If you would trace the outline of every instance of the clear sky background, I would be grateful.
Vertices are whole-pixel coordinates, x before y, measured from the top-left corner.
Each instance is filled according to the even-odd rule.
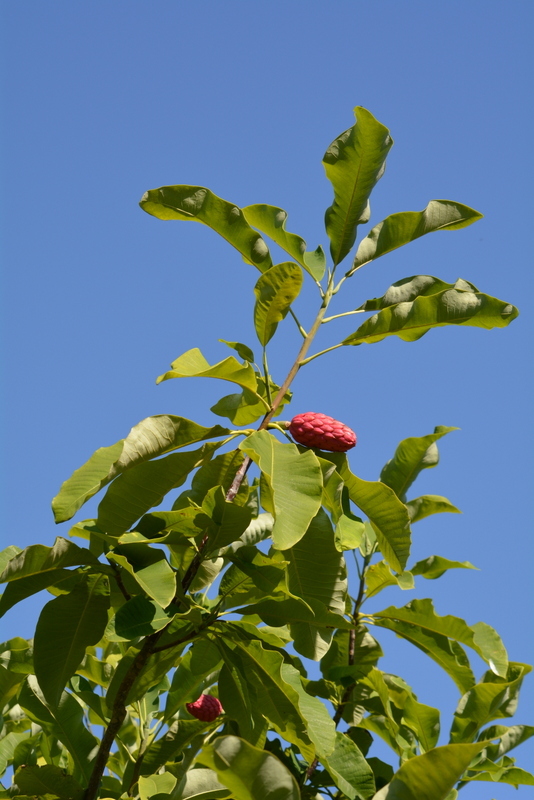
[[[179,354],[198,345],[212,364],[230,354],[217,338],[254,343],[252,290],[259,274],[205,226],[155,220],[137,207],[144,190],[172,183],[200,184],[240,206],[264,201],[289,211],[288,229],[305,237],[310,247],[327,243],[322,217],[333,196],[320,161],[331,140],[354,122],[352,107],[362,104],[389,128],[395,141],[384,177],[373,192],[371,226],[396,211],[420,210],[433,198],[453,199],[478,209],[486,218],[465,230],[430,235],[359,271],[331,311],[336,314],[382,294],[393,281],[416,274],[431,274],[451,282],[462,276],[485,292],[519,306],[522,315],[505,330],[441,329],[410,345],[394,338],[375,345],[340,349],[304,368],[294,385],[293,414],[311,409],[332,415],[354,428],[360,440],[349,461],[360,477],[375,480],[400,439],[431,433],[436,424],[461,427],[441,442],[442,464],[422,475],[411,494],[445,494],[464,514],[434,516],[414,526],[413,562],[432,554],[474,563],[481,571],[457,570],[432,583],[420,579],[414,593],[387,589],[369,610],[404,604],[412,597],[434,596],[437,612],[489,623],[501,633],[513,660],[532,663],[532,373],[530,369],[533,317],[528,301],[532,291],[532,168],[531,59],[533,6],[530,2],[385,0],[154,2],[3,2],[3,113],[2,180],[3,254],[2,545],[51,544],[69,525],[54,526],[49,502],[61,484],[96,448],[113,443],[148,414],[173,413],[213,425],[210,405],[231,389],[213,381],[170,381],[156,387],[155,380]],[[419,651],[381,630],[379,637],[387,654],[382,667],[407,679],[423,702],[441,707],[444,742],[458,693],[449,678]],[[283,379],[300,339],[288,317],[273,343],[269,359],[276,378]],[[31,635],[46,592],[14,609],[3,622],[3,637]],[[469,799],[527,797],[530,790],[479,783],[461,791]],[[526,679],[516,723],[534,723],[534,679]],[[338,341],[357,327],[350,318],[326,326],[318,350]],[[307,321],[316,313],[311,289],[296,304]],[[533,746],[518,749],[518,765],[533,769]],[[92,517],[97,502],[91,502],[78,517]],[[480,676],[484,665],[472,659]]]

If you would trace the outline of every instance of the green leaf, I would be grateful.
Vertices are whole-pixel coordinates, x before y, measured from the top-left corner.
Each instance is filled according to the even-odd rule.
[[[303,538],[289,549],[284,551],[284,558],[289,562],[287,570],[287,583],[289,591],[310,604],[314,601],[341,616],[345,613],[345,606],[347,590],[347,575],[344,557],[336,548],[331,524],[325,512],[321,508],[318,513],[312,520]],[[333,634],[333,629],[318,628],[316,624],[308,622],[294,622],[289,626],[298,652],[317,661],[328,651]]]
[[[394,574],[391,569],[385,561],[380,561],[370,566],[365,573],[366,597],[369,598],[374,596],[389,586],[397,585],[404,590],[413,588],[413,571],[405,572]]]
[[[224,657],[225,663],[220,673],[218,682],[219,698],[222,703],[226,715],[237,724],[237,730],[235,726],[233,731],[255,747],[265,747],[268,723],[257,706],[252,700],[247,681],[244,677],[244,668],[238,654],[234,651],[226,650]]]
[[[438,709],[418,702],[413,695],[408,695],[403,703],[402,710],[402,722],[414,732],[421,746],[422,752],[428,751],[435,747],[439,738],[440,730],[440,714]]]
[[[454,427],[436,426],[433,434],[421,437],[413,437],[405,439],[399,444],[392,459],[385,464],[380,475],[380,480],[393,489],[400,499],[404,500],[408,489],[423,469],[435,467],[439,461],[439,454],[436,442],[449,432],[459,429]]]
[[[3,738],[0,739],[0,776],[4,775],[5,770],[12,764],[16,749],[20,743],[28,739],[31,735],[29,731],[18,733],[12,732],[5,734],[5,728],[3,734]],[[2,706],[3,709],[5,703]]]
[[[415,599],[402,608],[389,607],[372,615],[377,625],[386,620],[405,622],[431,632],[440,634],[472,648],[481,658],[487,662],[494,673],[503,677],[507,676],[508,661],[506,651],[497,633],[489,626],[484,623],[468,626],[466,622],[460,618],[449,615],[441,617],[435,613],[431,599]]]
[[[140,800],[147,800],[155,795],[162,795],[169,796],[175,786],[177,781],[176,777],[169,772],[165,772],[161,774],[151,775],[149,777],[139,776],[138,787]]]
[[[72,776],[65,774],[64,770],[59,767],[47,764],[43,766],[21,766],[17,771],[14,777],[14,781],[20,792],[25,792],[29,794],[52,795],[63,800],[82,800],[84,790]]]
[[[0,553],[0,575],[3,573],[8,563],[20,553],[21,549],[14,545],[10,545],[2,551]]]
[[[287,741],[297,745],[306,760],[312,761],[317,751],[326,752],[333,750],[334,738],[334,728],[323,704],[314,698],[308,697],[316,702],[313,717],[306,719],[300,706],[301,695],[287,682],[293,680],[292,670],[300,682],[300,674],[290,665],[284,664],[282,654],[271,649],[266,650],[258,639],[252,638],[234,627],[231,631],[232,641],[227,638],[226,642],[216,641],[220,649],[236,649],[244,666],[244,675],[255,703],[277,732]],[[288,672],[282,672],[287,666]]]
[[[419,339],[431,329],[448,325],[464,325],[488,329],[505,327],[518,316],[519,312],[515,306],[485,294],[453,289],[449,289],[428,297],[421,296],[412,301],[400,303],[383,309],[364,322],[355,332],[343,340],[342,345],[356,345],[379,342],[385,338],[394,335],[409,343]]]
[[[300,800],[299,788],[291,772],[271,753],[253,746],[244,740],[234,736],[221,736],[211,744],[204,747],[196,760],[214,770],[223,784],[230,789],[235,800]]]
[[[327,209],[325,216],[326,229],[331,242],[331,253],[334,265],[340,263],[350,251],[355,241],[357,225],[368,221],[370,216],[368,199],[374,187],[383,174],[387,155],[393,144],[389,131],[372,116],[368,110],[358,106],[355,110],[356,124],[334,140],[327,150],[323,158],[326,175],[333,185],[334,191],[334,204]]]
[[[323,250],[320,246],[313,252],[306,252],[306,242],[298,235],[289,233],[284,229],[288,214],[283,209],[265,204],[255,204],[243,208],[243,213],[249,224],[263,232],[284,250],[317,281],[321,280],[324,274],[326,266],[326,261]]]
[[[248,346],[242,343],[238,342],[231,342],[223,339],[219,339],[218,341],[225,344],[232,349],[234,349],[243,360],[253,364],[255,361],[254,353]]]
[[[12,672],[0,664],[0,708],[3,709],[8,702],[15,696],[21,683],[23,682],[25,678],[24,674]],[[0,768],[0,775],[2,774],[2,770]]]
[[[243,453],[237,450],[233,450],[215,457],[202,466],[194,475],[192,479],[191,488],[181,495],[173,505],[173,509],[186,508],[190,501],[200,506],[209,490],[220,484],[226,493],[230,487],[244,459]]]
[[[98,743],[94,736],[88,731],[83,722],[83,709],[79,702],[70,694],[63,692],[57,708],[51,708],[46,705],[45,699],[35,677],[30,675],[22,688],[18,698],[19,703],[31,720],[41,726],[47,733],[57,737],[62,744],[66,747],[72,757],[75,768],[75,776],[85,787],[89,780],[92,769],[91,761]]]
[[[349,800],[354,800],[358,798],[370,798],[374,796],[376,790],[373,772],[356,744],[346,735],[338,731],[336,735],[336,742],[334,750],[327,758],[323,757],[321,761],[338,787]]]
[[[425,495],[407,502],[406,505],[410,518],[412,524],[424,518],[437,513],[462,513],[459,509],[454,506],[447,498],[433,495]]]
[[[503,784],[513,785],[517,788],[521,785],[529,785],[534,786],[534,775],[520,768],[514,767],[501,769],[497,772],[479,772],[470,777],[463,777],[462,780],[470,782],[479,781],[484,781],[495,782]]]
[[[365,301],[357,310],[362,311],[378,311],[384,308],[395,305],[401,302],[409,302],[418,297],[434,295],[449,289],[456,289],[465,291],[478,292],[479,290],[471,283],[460,278],[454,283],[448,283],[436,277],[427,275],[417,275],[402,279],[392,284],[383,296]]]
[[[283,262],[272,267],[259,278],[254,289],[256,300],[254,311],[254,321],[256,333],[262,346],[266,346],[275,333],[279,322],[285,318],[293,302],[299,294],[302,287],[303,277],[301,267],[293,262]]]
[[[11,672],[24,675],[33,674],[33,642],[19,637],[15,637],[5,642],[0,644],[0,665]]]
[[[64,687],[82,661],[87,647],[98,644],[107,626],[107,611],[109,604],[109,592],[106,579],[100,575],[88,575],[69,595],[61,595],[45,605],[40,615],[35,632],[34,657],[35,673],[44,696],[49,704],[55,708],[58,704]]]
[[[243,257],[246,262],[255,266],[262,272],[268,269],[272,264],[268,248],[261,236],[247,223],[242,209],[212,193],[209,189],[200,186],[176,185],[163,187],[147,191],[140,201],[141,208],[150,214],[162,220],[190,220],[200,222],[208,226],[234,246]]]
[[[221,662],[221,656],[216,646],[208,639],[196,639],[193,645],[182,658],[173,676],[171,687],[167,696],[164,715],[164,720],[168,720],[187,702],[195,701],[202,692],[204,679],[218,668]]]
[[[360,624],[356,630],[354,645],[354,665],[349,665],[349,651],[352,647],[349,631],[336,630],[331,648],[321,661],[320,668],[326,680],[333,681],[339,681],[346,677],[359,677],[369,671],[383,655],[380,645],[364,625]]]
[[[58,494],[52,501],[55,521],[60,522],[70,519],[84,503],[112,480],[126,470],[137,464],[200,441],[229,434],[229,430],[218,425],[207,428],[185,418],[171,415],[156,415],[145,419],[132,428],[127,437],[108,447],[101,448],[63,484]]]
[[[137,595],[122,605],[108,623],[104,636],[109,641],[122,642],[149,635],[161,629],[171,621],[172,616],[167,613],[153,600],[149,599],[143,595]]]
[[[283,444],[266,431],[259,431],[252,434],[239,444],[239,448],[252,458],[264,474],[268,476],[274,496],[275,522],[272,533],[274,548],[284,550],[290,548],[303,537],[311,521],[320,508],[322,495],[322,474],[318,460],[311,450],[300,453],[294,444]]]
[[[125,545],[108,554],[108,558],[122,567],[133,577],[141,588],[163,608],[169,605],[176,593],[176,574],[167,561],[164,551],[140,545]]]
[[[528,665],[511,662],[506,677],[500,677],[490,672],[485,673],[483,680],[467,692],[461,699],[455,712],[453,724],[451,730],[451,743],[473,741],[481,727],[494,719],[511,716],[516,712],[519,691],[524,677],[533,669]]]
[[[248,507],[236,505],[235,503],[226,501],[223,486],[215,486],[207,492],[202,505],[202,509],[212,522],[211,528],[208,532],[209,538],[204,553],[208,555],[236,541],[244,533],[251,521],[251,511]]]
[[[375,259],[428,233],[441,230],[456,230],[469,226],[484,216],[468,206],[450,200],[432,200],[422,212],[402,212],[391,215],[376,225],[360,243],[357,250],[353,265],[348,275],[352,275],[357,269]]]
[[[321,457],[333,462],[348,491],[351,500],[364,512],[371,522],[378,541],[380,550],[393,569],[399,573],[404,570],[409,556],[410,548],[410,534],[408,513],[404,504],[400,502],[394,491],[382,482],[371,482],[360,479],[351,472],[346,455],[339,453],[329,453],[321,452]]]
[[[365,530],[365,526],[363,522],[357,520],[342,514],[337,521],[335,531],[335,547],[341,552],[348,550],[352,550],[360,546]]]
[[[41,545],[33,545],[20,552],[8,562],[0,578],[0,582],[7,582],[8,586],[0,599],[0,617],[4,615],[12,606],[29,596],[62,581],[73,577],[73,573],[64,567],[86,565],[99,565],[99,561],[89,550],[79,547],[73,543],[61,537],[57,537],[52,548]]]
[[[410,570],[413,575],[422,575],[424,578],[433,580],[442,576],[447,570],[456,568],[469,569],[478,569],[468,562],[462,562],[454,561],[435,555],[416,563]]]
[[[160,383],[165,380],[186,377],[197,377],[214,378],[231,382],[236,384],[255,393],[257,389],[256,373],[250,363],[242,365],[234,356],[230,356],[214,365],[210,365],[198,348],[193,348],[180,356],[171,364],[172,370],[159,377],[156,382]]]
[[[506,726],[500,725],[494,725],[482,731],[481,731],[478,738],[481,740],[490,740],[500,738],[499,744],[491,744],[486,747],[484,753],[486,757],[494,761],[533,736],[534,736],[534,727],[523,725]]]
[[[126,531],[144,514],[151,508],[159,505],[169,491],[182,485],[191,471],[208,460],[221,443],[208,442],[196,450],[170,455],[158,460],[137,464],[121,475],[111,484],[98,507],[98,526],[112,536],[117,537]]]
[[[466,654],[462,647],[455,641],[448,638],[444,635],[410,623],[386,618],[376,618],[374,621],[377,626],[391,630],[418,648],[438,664],[454,681],[462,693],[468,691],[476,682]]]
[[[230,790],[223,786],[217,777],[216,773],[210,769],[198,768],[187,771],[171,796],[172,800],[214,800],[217,798],[229,798],[231,794]]]
[[[435,748],[424,754],[413,758],[405,762],[395,774],[393,780],[376,794],[374,800],[444,800],[461,776],[475,755],[483,749],[483,743],[475,744],[456,744]]]
[[[328,628],[352,628],[351,623],[344,618],[330,611],[317,601],[312,600],[307,603],[296,597],[266,597],[260,601],[236,610],[236,612],[245,615],[257,615],[271,627],[280,627],[287,623],[294,634],[293,626],[300,625],[305,625],[312,628],[312,637],[313,647],[315,647],[315,628],[319,627]],[[308,644],[302,635],[299,637],[305,641],[299,646],[298,636],[293,635],[297,652],[308,657],[313,658],[308,653]],[[315,656],[313,660],[319,660],[320,656],[313,651]],[[332,637],[332,633],[328,637],[328,645]],[[321,656],[326,650],[322,648]],[[303,648],[307,652],[302,652]]]
[[[245,389],[243,392],[226,395],[209,409],[216,415],[230,419],[233,424],[237,426],[248,426],[255,422],[266,413],[266,406],[263,400],[259,399],[257,394]]]

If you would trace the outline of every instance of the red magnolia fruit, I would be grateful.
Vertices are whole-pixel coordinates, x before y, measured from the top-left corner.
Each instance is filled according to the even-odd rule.
[[[311,412],[296,415],[289,424],[289,431],[294,439],[299,443],[308,447],[314,447],[329,451],[344,452],[355,446],[357,441],[354,431],[342,423],[324,414]]]
[[[190,703],[186,703],[186,707],[189,713],[196,718],[202,721],[209,722],[214,721],[223,711],[222,705],[218,699],[210,695],[203,694],[194,702]]]

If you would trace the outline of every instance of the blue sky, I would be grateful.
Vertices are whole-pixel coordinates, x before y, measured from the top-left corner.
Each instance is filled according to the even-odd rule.
[[[3,3],[2,288],[3,544],[50,543],[69,528],[53,524],[49,503],[61,484],[96,448],[117,441],[140,419],[156,413],[175,413],[205,424],[217,421],[208,409],[224,392],[212,381],[154,381],[175,357],[197,345],[212,363],[229,354],[218,338],[254,343],[252,290],[258,273],[205,226],[161,222],[143,213],[137,204],[144,191],[167,183],[201,184],[239,205],[266,201],[289,211],[288,229],[302,235],[311,246],[326,245],[322,216],[332,197],[320,160],[330,140],[353,123],[353,106],[363,105],[390,129],[395,140],[385,175],[373,193],[371,225],[397,211],[422,209],[433,197],[456,200],[482,211],[485,219],[464,230],[430,235],[359,271],[335,306],[335,314],[382,294],[393,281],[421,272],[452,282],[461,277],[521,309],[521,316],[506,330],[442,329],[412,344],[391,339],[378,344],[337,350],[303,369],[294,386],[293,412],[322,411],[355,428],[360,442],[351,455],[351,467],[361,477],[375,480],[400,439],[430,433],[436,424],[460,427],[441,443],[442,464],[421,476],[413,492],[447,495],[464,514],[435,516],[414,527],[413,561],[435,554],[477,565],[479,572],[457,570],[432,583],[421,580],[411,597],[434,596],[437,612],[489,623],[501,633],[513,660],[532,662],[532,373],[528,371],[533,318],[526,301],[531,291],[532,253],[527,231],[532,218],[531,83],[532,4],[521,0],[438,4],[418,1],[244,2],[32,2]],[[421,701],[442,708],[445,731],[457,699],[455,687],[437,666],[406,644],[383,634],[384,667],[411,682]],[[282,379],[299,342],[289,320],[281,326],[269,354],[275,376]],[[3,622],[6,635],[30,636],[44,594],[20,606]],[[526,682],[516,722],[533,723],[534,681]],[[325,348],[356,328],[349,318],[330,325],[319,343]],[[409,601],[408,594],[386,589],[374,609]],[[297,303],[305,320],[315,315],[313,291],[307,289]],[[466,798],[487,800],[490,787],[475,784],[462,791]],[[527,795],[528,789],[498,788],[499,800]],[[519,765],[532,763],[532,745],[518,751]],[[92,516],[95,502],[80,517]]]

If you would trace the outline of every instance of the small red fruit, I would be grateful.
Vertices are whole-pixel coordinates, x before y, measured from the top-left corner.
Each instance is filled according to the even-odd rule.
[[[186,708],[190,714],[201,721],[210,722],[214,721],[223,711],[222,705],[218,699],[210,695],[203,694],[194,702],[190,703],[186,703]]]
[[[345,452],[356,445],[357,437],[353,430],[336,420],[324,414],[311,412],[307,412],[296,416],[290,421],[289,431],[293,438],[299,443],[308,447],[312,447],[335,452]]]

